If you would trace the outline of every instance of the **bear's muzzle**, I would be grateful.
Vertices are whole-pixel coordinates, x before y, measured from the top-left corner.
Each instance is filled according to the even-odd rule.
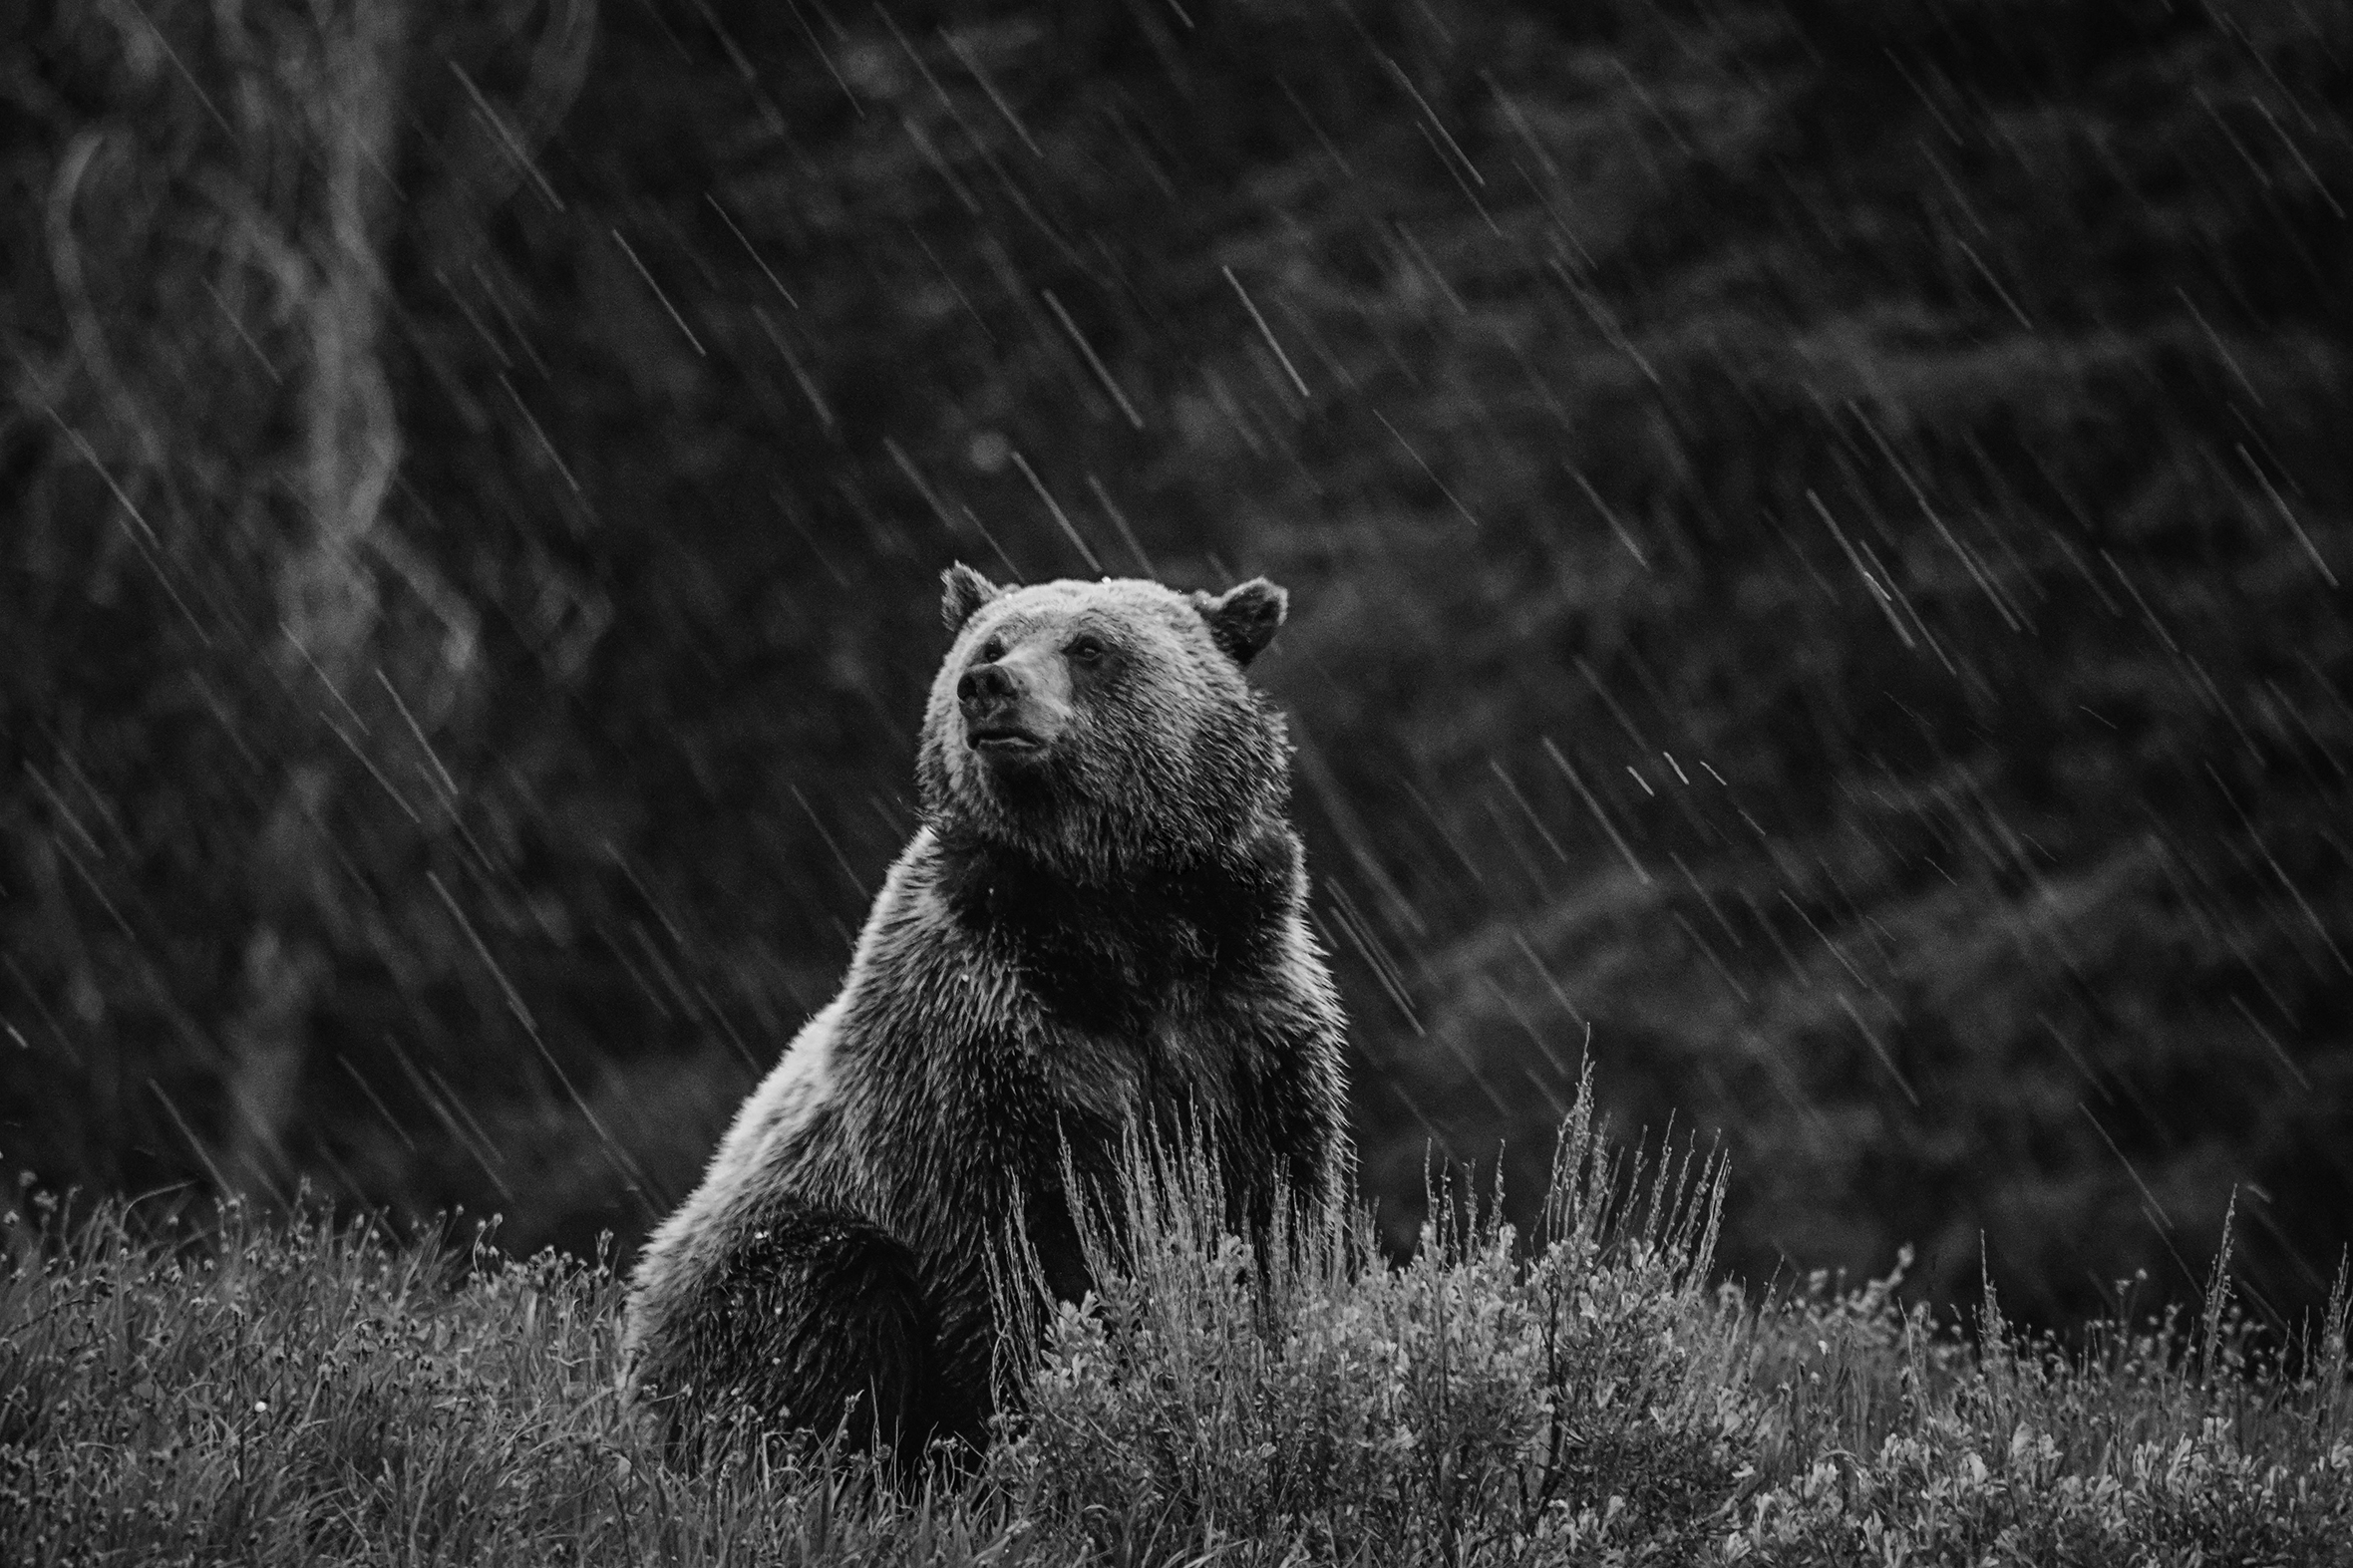
[[[1004,658],[975,665],[959,676],[955,691],[968,745],[978,754],[1002,762],[1024,761],[1045,753],[1062,730],[1069,715],[1068,678],[1056,659],[1040,657],[1034,649],[1022,649]]]

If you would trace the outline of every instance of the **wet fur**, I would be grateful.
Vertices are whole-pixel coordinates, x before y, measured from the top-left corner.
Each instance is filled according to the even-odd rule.
[[[1278,1183],[1316,1204],[1332,1201],[1344,1176],[1342,1014],[1306,922],[1300,843],[1286,819],[1288,753],[1279,718],[1240,673],[1280,620],[1280,592],[1261,582],[1214,600],[1129,580],[1000,590],[961,567],[949,574],[944,609],[958,637],[933,687],[918,766],[927,821],[891,868],[860,937],[840,996],[809,1023],[738,1116],[701,1186],[651,1238],[633,1281],[627,1328],[638,1393],[680,1432],[742,1410],[772,1423],[882,1438],[910,1451],[935,1434],[980,1440],[994,1405],[992,1272],[1003,1275],[1017,1217],[1056,1295],[1075,1300],[1089,1284],[1062,1186],[1064,1146],[1084,1180],[1108,1175],[1129,1121],[1187,1122],[1221,1165],[1239,1223],[1264,1223]],[[1085,670],[1028,663],[1069,699],[1052,757],[1037,767],[992,767],[964,743],[955,684],[989,644],[1054,653],[1083,630],[1117,640],[1119,658]]]

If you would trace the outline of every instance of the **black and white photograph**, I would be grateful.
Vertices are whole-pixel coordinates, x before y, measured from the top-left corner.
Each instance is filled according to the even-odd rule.
[[[2353,5],[2292,0],[0,0],[0,1566],[806,1565],[813,1567],[2353,1568]]]

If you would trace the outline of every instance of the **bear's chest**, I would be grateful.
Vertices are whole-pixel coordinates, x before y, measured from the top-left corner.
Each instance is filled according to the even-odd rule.
[[[956,864],[941,888],[949,913],[977,961],[1009,977],[1045,1024],[1076,1039],[1177,1045],[1216,1029],[1215,1000],[1249,994],[1276,957],[1288,886],[1288,858],[1272,855],[1096,885],[1076,885],[1019,856],[1000,852],[970,857]]]
[[[989,927],[982,940],[987,957],[1014,978],[1029,1005],[1052,1031],[1078,1039],[1105,1039],[1135,1046],[1150,1042],[1180,1043],[1200,1028],[1189,999],[1233,988],[1244,956],[1227,935],[1180,916],[1166,915],[1147,921],[1107,914],[1091,919],[1086,911],[1033,910]]]
[[[1106,1032],[1079,1028],[1037,1009],[1015,1043],[1023,1074],[1054,1111],[1107,1125],[1117,1125],[1174,1104],[1222,1102],[1244,1087],[1252,1072],[1248,1039],[1232,1023],[1176,1000],[1133,1030]]]

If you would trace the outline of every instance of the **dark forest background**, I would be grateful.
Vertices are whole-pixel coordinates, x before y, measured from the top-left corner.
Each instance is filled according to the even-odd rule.
[[[1908,1240],[1923,1297],[1973,1300],[1982,1262],[2013,1312],[2065,1322],[2136,1274],[2181,1295],[2207,1269],[2235,1193],[2240,1283],[2264,1312],[2316,1302],[2353,1231],[2353,637],[2343,580],[2353,572],[2353,10],[2337,4],[1756,0],[1551,5],[1455,0],[587,1],[19,0],[0,78],[0,1156],[41,1189],[142,1192],[184,1182],[502,1215],[510,1246],[630,1241],[685,1191],[736,1101],[834,986],[880,872],[913,827],[912,753],[947,561],[1022,581],[1112,571],[1211,587],[1264,571],[1292,588],[1294,619],[1258,670],[1291,714],[1319,924],[1351,1002],[1363,1176],[1401,1234],[1419,1208],[1424,1158],[1493,1159],[1529,1193],[1585,1056],[1620,1125],[1721,1140],[1733,1163],[1727,1266],[1883,1270]]]

